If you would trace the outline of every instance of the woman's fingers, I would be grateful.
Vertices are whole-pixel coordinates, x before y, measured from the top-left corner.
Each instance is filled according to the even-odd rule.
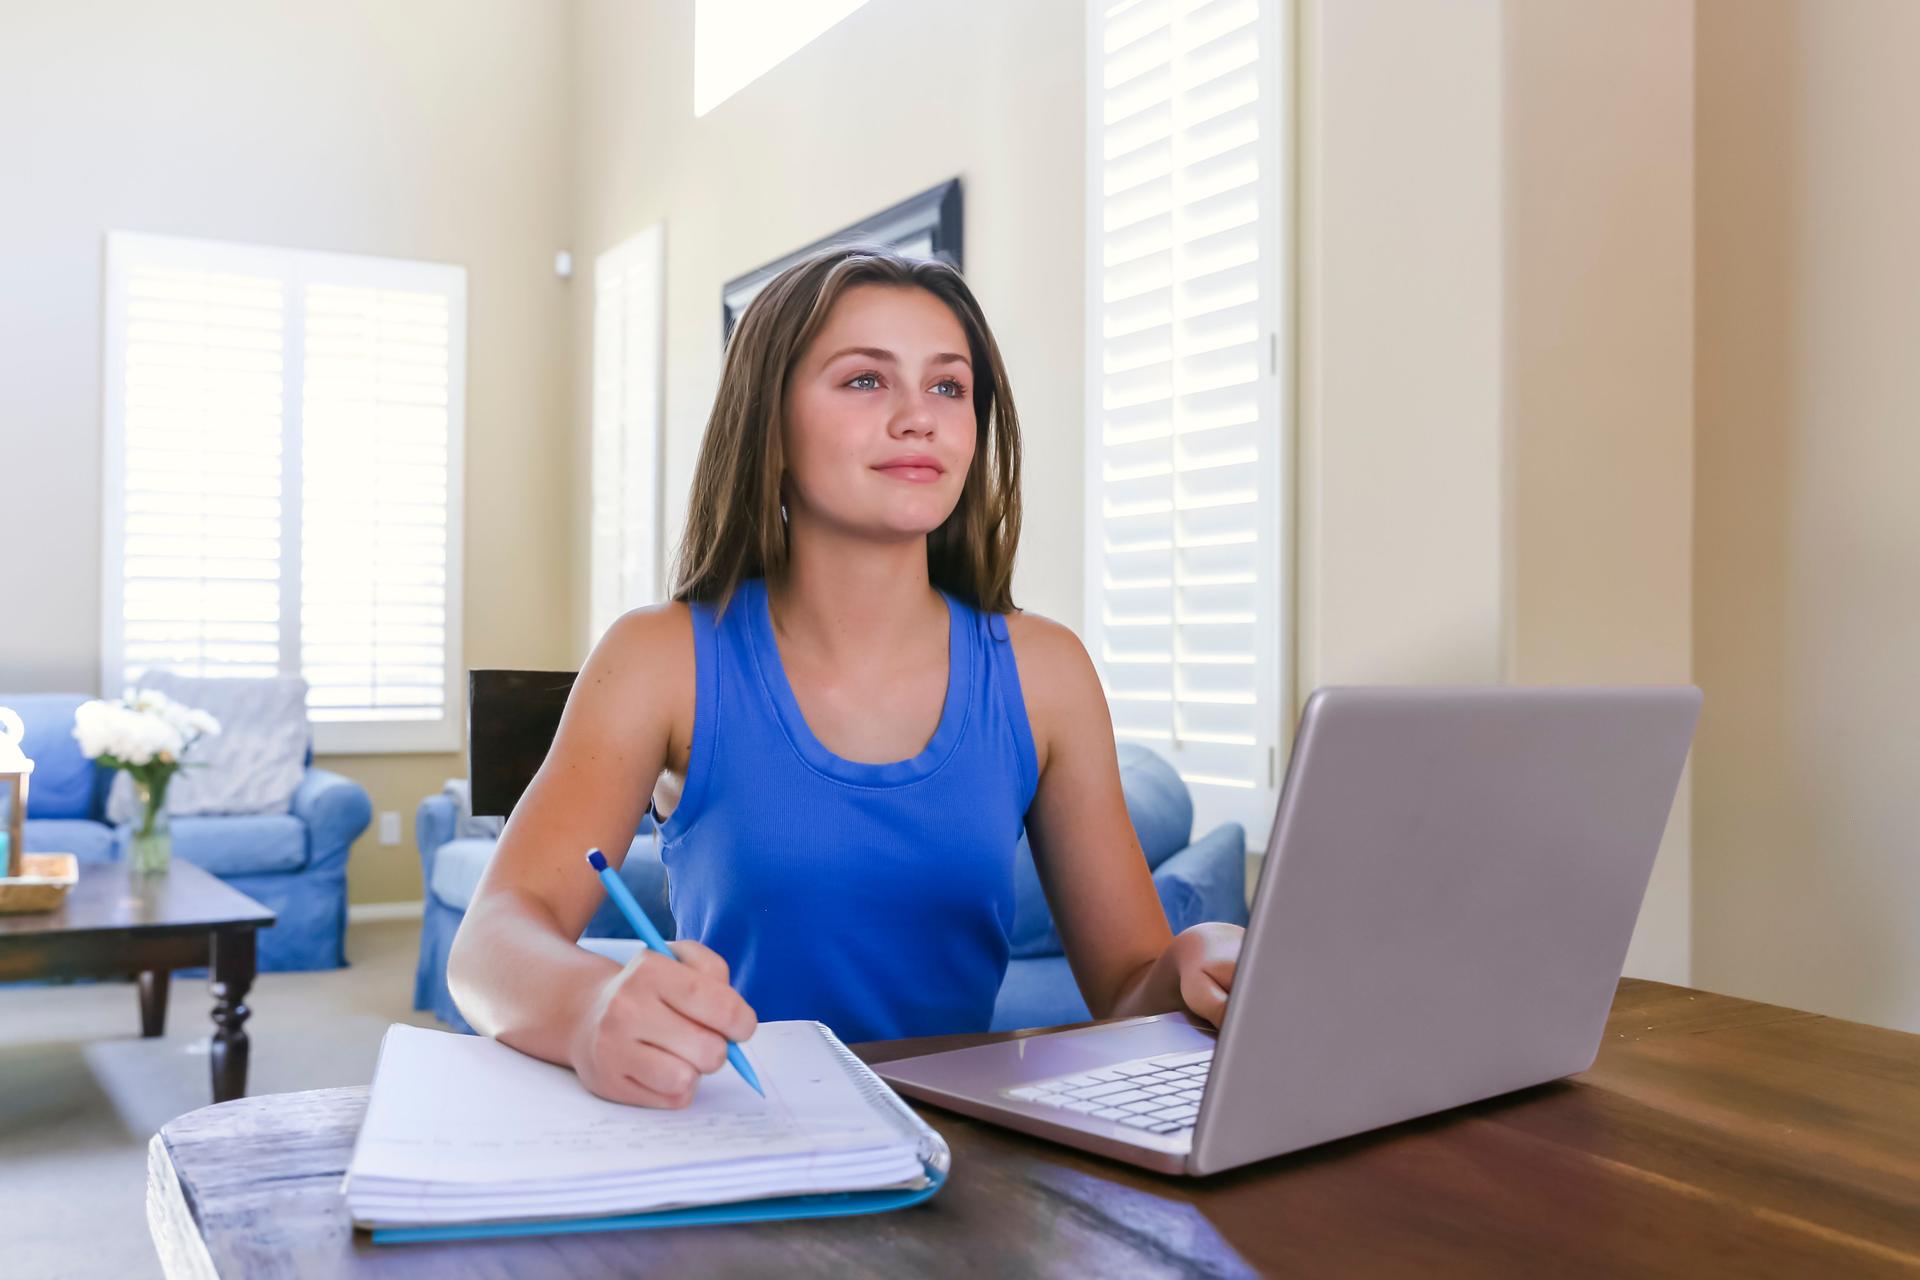
[[[1203,970],[1195,969],[1183,973],[1181,979],[1182,999],[1192,1013],[1217,1027],[1222,1023],[1227,1001],[1227,991]]]
[[[701,1074],[709,1074],[722,1068],[727,1062],[727,1041],[719,1034],[708,1027],[695,1022],[669,1006],[662,1006],[657,1017],[650,1019],[638,1038],[642,1043],[662,1050],[684,1061]]]
[[[757,1019],[743,998],[724,982],[689,965],[681,965],[677,973],[667,974],[663,964],[654,987],[664,1003],[671,1009],[731,1041],[744,1041],[751,1037],[757,1026]]]
[[[593,1007],[576,1036],[570,1055],[576,1071],[594,1094],[631,1105],[682,1107],[690,1102],[700,1077],[726,1065],[728,1040],[747,1040],[758,1026],[753,1010],[727,983],[728,970],[724,959],[696,942],[673,943],[676,959],[645,953],[603,982]]]
[[[619,1062],[609,1061],[597,1065],[595,1070],[579,1072],[583,1081],[596,1095],[621,1104],[662,1108],[681,1108],[692,1102],[693,1090],[691,1085],[676,1092],[669,1092],[656,1088],[622,1068],[635,1065],[648,1079],[653,1077],[653,1070],[642,1064],[643,1054],[619,1054]]]
[[[700,972],[724,984],[730,981],[729,967],[725,959],[701,943],[689,940],[669,942],[669,947],[680,961]]]

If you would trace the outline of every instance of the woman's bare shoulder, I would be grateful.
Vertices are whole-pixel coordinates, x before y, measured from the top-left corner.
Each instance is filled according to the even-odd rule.
[[[574,702],[582,705],[594,719],[609,717],[625,721],[633,731],[664,730],[663,751],[668,768],[681,767],[690,741],[695,701],[695,647],[691,610],[679,601],[633,609],[617,618],[602,636],[576,680]]]
[[[601,638],[587,664],[603,681],[636,678],[650,679],[677,674],[693,675],[694,641],[691,609],[680,601],[672,601],[629,610],[614,621]]]
[[[1071,661],[1075,654],[1084,654],[1084,647],[1075,633],[1063,624],[1045,616],[1026,610],[1018,610],[1006,615],[1009,636],[1021,661],[1025,662],[1030,652],[1038,663]]]
[[[1030,725],[1044,768],[1055,729],[1080,723],[1087,715],[1107,716],[1105,697],[1091,659],[1078,635],[1061,623],[1030,611],[1016,611],[1008,616],[1008,634],[1013,647]]]

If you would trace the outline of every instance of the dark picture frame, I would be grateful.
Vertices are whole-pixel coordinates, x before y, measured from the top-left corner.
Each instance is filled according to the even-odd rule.
[[[937,258],[963,271],[962,182],[957,176],[774,261],[726,282],[722,289],[723,348],[751,299],[778,273],[810,253],[830,245],[855,242],[880,244],[913,256]]]

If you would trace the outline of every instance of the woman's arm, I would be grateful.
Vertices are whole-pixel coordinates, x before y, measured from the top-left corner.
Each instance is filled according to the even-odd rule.
[[[1130,1016],[1186,1008],[1217,1025],[1223,1013],[1243,930],[1228,924],[1199,924],[1172,936],[1125,806],[1110,715],[1097,673],[1080,640],[1067,628],[1030,614],[1016,614],[1008,621],[1040,767],[1039,783],[1026,822],[1037,869],[1076,981],[1096,1017]]]
[[[725,1062],[725,1039],[752,1035],[753,1013],[728,985],[725,961],[698,943],[674,943],[680,965],[643,952],[625,968],[575,945],[605,890],[583,861],[586,849],[599,846],[616,866],[624,858],[664,764],[682,755],[691,730],[694,680],[691,618],[678,604],[631,612],[611,626],[575,681],[551,749],[508,822],[454,940],[448,966],[448,986],[464,1015],[480,1031],[533,1056],[574,1068],[593,1092],[620,1101],[664,1106],[685,1105],[700,1073],[716,1070]]]

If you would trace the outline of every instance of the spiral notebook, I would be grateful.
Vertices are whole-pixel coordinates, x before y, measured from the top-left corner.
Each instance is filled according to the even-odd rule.
[[[702,1078],[688,1109],[666,1110],[615,1104],[590,1093],[572,1072],[485,1038],[393,1024],[383,1039],[367,1110],[343,1186],[352,1221],[382,1243],[860,1214],[924,1201],[942,1186],[951,1159],[946,1144],[822,1024],[813,1021],[763,1023],[743,1047],[767,1092],[761,1099],[729,1068]]]

